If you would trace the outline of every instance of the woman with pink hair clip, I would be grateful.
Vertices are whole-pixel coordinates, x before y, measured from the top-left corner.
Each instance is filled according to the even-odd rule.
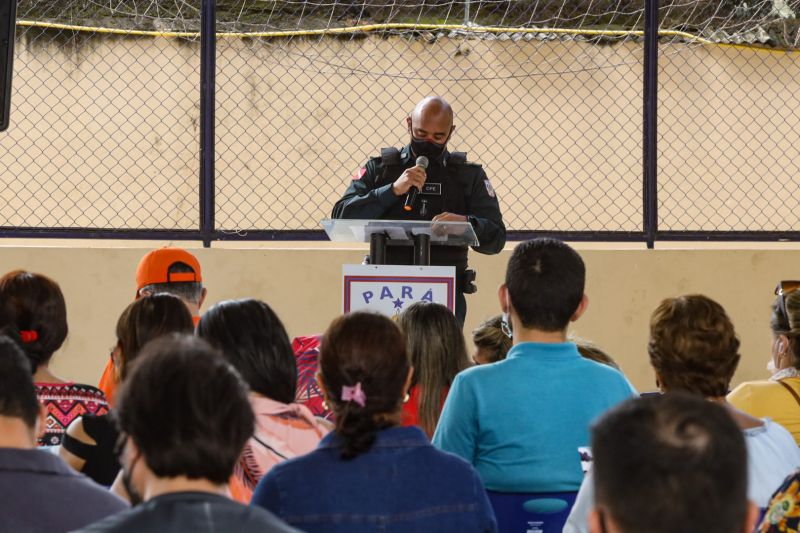
[[[317,380],[336,419],[335,431],[323,438],[314,452],[273,467],[257,486],[251,503],[266,508],[297,528],[312,533],[437,531],[441,532],[495,532],[497,525],[486,492],[475,470],[461,458],[434,448],[423,431],[417,427],[400,427],[402,406],[411,383],[413,373],[403,333],[389,318],[371,313],[356,312],[335,319],[324,335],[319,358],[320,368]]]

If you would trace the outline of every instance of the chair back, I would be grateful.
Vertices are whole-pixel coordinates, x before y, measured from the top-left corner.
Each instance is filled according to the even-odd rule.
[[[487,491],[488,496],[495,513],[498,525],[498,533],[561,533],[577,496],[577,492],[539,493],[506,493],[491,491]]]

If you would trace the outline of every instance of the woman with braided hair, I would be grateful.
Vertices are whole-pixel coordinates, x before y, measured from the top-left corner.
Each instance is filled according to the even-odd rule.
[[[307,455],[274,466],[258,484],[252,502],[273,512],[292,525],[310,533],[420,531],[455,532],[496,532],[496,522],[484,488],[475,470],[459,457],[434,449],[424,432],[417,427],[400,427],[402,406],[413,376],[403,332],[389,318],[371,313],[355,312],[335,319],[324,334],[319,359],[320,369],[317,380],[336,419],[335,430],[322,439],[318,448]]]

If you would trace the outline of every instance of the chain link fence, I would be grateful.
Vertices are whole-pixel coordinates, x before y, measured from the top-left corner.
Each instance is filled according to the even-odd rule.
[[[225,230],[314,229],[349,184],[350,176],[383,146],[401,146],[409,141],[405,118],[419,99],[430,94],[444,95],[454,107],[456,128],[450,148],[468,152],[469,159],[483,164],[497,191],[510,230],[591,231],[636,231],[641,229],[642,163],[641,128],[642,47],[636,36],[622,32],[609,36],[581,35],[578,30],[617,23],[634,28],[639,24],[642,6],[623,11],[606,11],[608,6],[556,1],[547,3],[472,2],[424,2],[315,5],[285,3],[309,8],[296,16],[249,20],[240,13],[251,13],[259,1],[247,0],[218,20],[221,26],[249,32],[311,30],[285,39],[226,39],[218,44],[217,171],[217,224]],[[335,24],[366,31],[352,31],[334,37],[312,33]],[[469,25],[492,26],[496,32],[470,32]],[[562,36],[536,28],[568,28]]]
[[[658,166],[659,230],[665,232],[791,232],[800,229],[800,116],[800,13],[800,1],[771,0],[752,3],[724,3],[706,6],[696,18],[702,29],[698,35],[714,43],[728,43],[722,46],[672,38],[662,39],[659,57],[659,149]],[[683,29],[682,13],[673,7],[661,9],[661,28],[666,29]]]
[[[509,231],[642,237],[643,229],[643,1],[428,1],[301,2],[270,0],[217,0],[215,175],[215,235],[220,238],[318,229],[356,170],[382,147],[408,143],[405,118],[418,100],[431,93],[445,96],[455,108],[456,130],[449,146],[484,166],[497,191]],[[0,134],[4,149],[0,156],[0,226],[7,228],[146,230],[197,230],[200,223],[200,0],[132,0],[124,2],[20,0],[10,130]],[[767,0],[756,4],[670,0],[660,8],[658,147],[658,230],[664,232],[797,231],[800,214],[796,178],[800,164],[800,25],[800,0]]]
[[[199,62],[193,42],[137,37],[133,32],[135,20],[147,14],[135,14],[135,5],[77,1],[25,0],[19,1],[10,129],[1,135],[3,149],[0,160],[0,226],[38,228],[190,229],[197,225],[197,211]]]

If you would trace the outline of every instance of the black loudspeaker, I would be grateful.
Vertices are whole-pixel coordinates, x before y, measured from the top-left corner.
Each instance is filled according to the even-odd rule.
[[[11,93],[11,85],[13,66],[16,14],[17,0],[0,0],[0,131],[6,130],[9,125],[9,120]]]

